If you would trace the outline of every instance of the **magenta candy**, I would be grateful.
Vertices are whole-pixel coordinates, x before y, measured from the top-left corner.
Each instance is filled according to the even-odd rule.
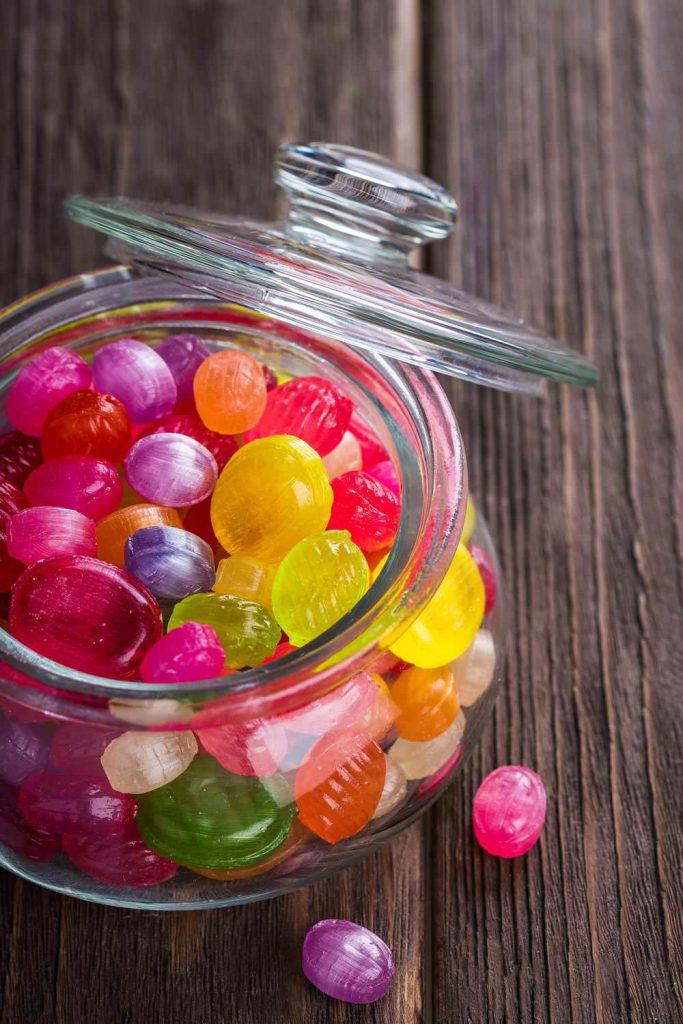
[[[213,627],[193,622],[187,622],[160,639],[146,654],[140,666],[140,675],[143,682],[166,683],[181,683],[199,681],[214,678],[222,674],[225,658],[224,650],[217,633]]]
[[[182,434],[195,439],[209,451],[215,458],[219,471],[223,469],[238,447],[237,443],[231,435],[220,434],[207,428],[197,417],[186,414],[178,414],[167,417],[152,429],[145,432],[145,436],[148,434],[165,433]]]
[[[283,760],[287,751],[288,741],[284,728],[277,722],[272,720],[255,720],[237,724],[228,724],[206,729],[198,730],[196,734],[205,750],[209,753],[228,771],[236,775],[269,777],[276,772]]]
[[[357,1004],[369,1004],[383,997],[389,989],[395,970],[392,953],[386,944],[373,932],[351,921],[335,919],[329,919],[318,922],[307,932],[304,942],[302,956],[302,969],[308,980],[326,995],[345,1002]]]
[[[503,766],[488,774],[475,794],[473,810],[473,826],[475,835],[480,845],[490,854],[504,858],[513,858],[526,853],[535,843],[539,837],[544,823],[546,808],[546,795],[542,780],[535,772],[523,766]]]
[[[305,441],[321,455],[326,455],[339,444],[349,424],[354,403],[339,388],[322,378],[310,376],[291,380],[269,391],[264,412],[256,426],[246,432],[245,437],[247,441],[262,437],[281,434],[295,435]]]
[[[470,546],[470,552],[479,571],[484,586],[485,594],[485,614],[488,614],[494,608],[497,594],[497,583],[495,567],[492,560],[485,550],[477,546]]]
[[[156,347],[155,351],[164,361],[171,371],[176,385],[178,401],[182,401],[192,396],[194,375],[198,367],[211,352],[210,347],[196,335],[189,333],[184,333],[169,337],[163,341]]]
[[[7,549],[9,554],[24,564],[29,565],[39,560],[60,555],[97,555],[97,542],[94,521],[73,509],[47,506],[38,506],[18,512],[9,520],[7,530]]]
[[[21,369],[9,392],[5,410],[7,417],[13,425],[26,434],[39,436],[48,415],[59,402],[73,392],[90,388],[92,380],[91,369],[82,357],[68,349],[60,348],[51,348],[39,354]]]
[[[134,424],[150,423],[170,414],[176,402],[177,396],[176,384],[170,368],[161,356],[150,347],[134,339],[126,338],[103,346],[95,355],[93,362],[93,380],[95,389],[118,398],[125,408]]]
[[[63,839],[64,849],[74,865],[90,877],[111,885],[138,888],[162,883],[173,877],[178,869],[178,865],[148,848],[132,823],[123,831],[113,836],[102,837],[89,835],[65,835]]]
[[[24,485],[25,481],[32,470],[36,468],[42,461],[42,454],[40,441],[35,437],[28,436],[19,431],[13,431],[0,436],[0,475],[20,488]]]
[[[136,441],[127,456],[124,464],[126,477],[131,487],[148,501],[170,507],[183,507],[199,503],[212,493],[218,476],[218,467],[213,455],[195,439],[182,434],[160,433],[143,437]]]
[[[27,822],[37,828],[66,835],[87,835],[110,836],[123,831],[134,819],[137,809],[136,801],[131,795],[115,792],[104,777],[70,776],[48,772],[42,772],[30,777],[20,792],[19,807]]]
[[[333,480],[331,484],[334,497],[328,530],[348,530],[353,541],[364,551],[377,551],[389,546],[392,542],[398,529],[401,509],[400,502],[392,492],[367,472],[348,472]]]
[[[100,676],[125,679],[135,678],[139,663],[146,652],[161,636],[162,624],[159,606],[147,589],[123,570],[108,563],[84,556],[63,556],[41,561],[26,569],[14,585],[10,610],[10,627],[14,636],[33,650],[64,665]]]
[[[72,509],[94,520],[102,518],[115,510],[121,502],[123,493],[121,481],[114,466],[108,462],[88,455],[65,455],[53,459],[37,467],[26,480],[24,491],[32,505],[53,506]]]
[[[368,473],[392,492],[399,500],[401,496],[401,487],[393,463],[388,459],[376,464],[369,469]]]
[[[38,726],[5,717],[0,719],[0,782],[18,789],[28,777],[46,767],[48,762],[49,742],[49,735]]]
[[[57,855],[61,848],[61,835],[34,828],[25,821],[21,813],[14,805],[15,801],[11,803],[7,802],[3,799],[0,803],[0,843],[6,846],[14,852],[33,862],[45,863],[51,861]]]
[[[60,726],[53,734],[49,749],[49,759],[52,765],[61,772],[68,775],[104,777],[100,761],[103,753],[109,743],[121,734],[121,729],[108,728],[82,724],[67,723]]]

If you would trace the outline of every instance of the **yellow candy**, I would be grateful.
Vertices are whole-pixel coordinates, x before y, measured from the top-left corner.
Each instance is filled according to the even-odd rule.
[[[476,513],[472,498],[468,496],[463,527],[460,543],[467,546],[472,536],[476,525]]]
[[[434,595],[415,621],[389,648],[397,657],[421,668],[436,668],[448,664],[467,650],[482,622],[485,605],[485,591],[477,566],[466,547],[461,543],[445,576]]]
[[[301,540],[283,560],[277,570],[272,590],[272,602],[275,618],[295,646],[302,646],[321,634],[336,622],[360,600],[368,590],[370,578],[368,566],[363,553],[351,540],[348,531],[328,531]]]
[[[217,566],[215,583],[212,589],[219,594],[232,594],[259,603],[272,611],[271,592],[277,566],[262,562],[247,556],[233,555],[221,560]]]
[[[220,475],[211,500],[211,520],[216,535],[223,548],[232,555],[247,555],[266,562],[278,562],[301,539],[323,531],[329,519],[333,497],[326,469],[319,455],[304,441],[288,435],[277,435],[254,440],[238,450]]]

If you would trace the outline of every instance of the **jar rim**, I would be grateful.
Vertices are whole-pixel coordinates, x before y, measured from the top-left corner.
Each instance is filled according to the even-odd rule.
[[[4,630],[0,630],[0,659],[10,686],[13,676],[37,690],[58,691],[60,699],[72,694],[134,703],[155,699],[228,700],[231,714],[249,718],[265,712],[272,700],[282,707],[284,694],[293,706],[326,692],[372,665],[418,614],[446,572],[462,532],[467,494],[467,468],[461,436],[452,407],[431,371],[399,363],[376,353],[346,350],[345,358],[369,370],[375,380],[392,389],[410,417],[426,483],[420,495],[413,472],[404,482],[404,506],[396,541],[377,580],[358,604],[314,642],[282,659],[229,676],[184,684],[156,684],[104,678],[68,668],[26,647]],[[0,312],[0,359],[5,359],[2,377],[26,356],[27,349],[47,347],[75,312],[84,336],[116,300],[117,316],[110,319],[118,329],[130,326],[125,316],[118,316],[120,305],[142,326],[150,315],[145,310],[194,303],[225,318],[231,309],[240,325],[247,321],[253,334],[266,330],[284,341],[301,346],[314,342],[340,352],[342,343],[310,334],[164,278],[144,275],[137,267],[119,265],[76,275],[24,296]],[[408,517],[416,524],[415,502],[420,501],[419,552],[405,532]],[[408,464],[407,451],[396,434],[391,438],[402,475]],[[389,422],[381,405],[378,412]]]

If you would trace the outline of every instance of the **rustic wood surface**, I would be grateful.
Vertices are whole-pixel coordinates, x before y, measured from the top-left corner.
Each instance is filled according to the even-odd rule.
[[[264,1024],[330,1022],[675,1023],[683,1019],[683,649],[681,564],[683,495],[683,12],[680,0],[171,0],[1,0],[0,13],[0,300],[100,263],[100,240],[62,221],[59,202],[67,192],[127,193],[272,216],[279,207],[269,171],[274,147],[285,138],[324,138],[382,150],[443,180],[460,199],[462,222],[453,239],[428,255],[428,268],[512,308],[591,354],[601,365],[603,380],[595,395],[558,387],[538,402],[455,385],[452,390],[468,448],[471,477],[498,541],[513,600],[506,683],[482,743],[463,776],[427,817],[384,851],[325,883],[266,904],[209,913],[154,915],[98,907],[63,898],[0,873],[0,1024]],[[399,970],[389,997],[369,1009],[335,1005],[304,983],[297,964],[305,928],[323,916],[351,917],[379,931],[394,950]],[[548,789],[549,813],[541,843],[523,860],[507,863],[487,858],[473,842],[469,820],[473,792],[485,773],[502,762],[521,762],[540,770]]]

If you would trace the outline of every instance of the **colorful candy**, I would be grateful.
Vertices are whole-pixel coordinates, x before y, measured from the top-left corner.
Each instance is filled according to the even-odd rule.
[[[92,380],[92,371],[83,358],[76,353],[64,348],[52,348],[40,353],[20,370],[8,394],[5,409],[6,416],[13,425],[25,434],[40,435],[48,415],[59,402],[73,392],[89,388]]]
[[[294,435],[307,443],[322,456],[329,454],[340,442],[349,425],[354,403],[339,388],[322,378],[310,376],[294,379],[280,385],[268,393],[264,412],[246,436],[247,441],[274,435]]]
[[[42,443],[42,453],[45,461],[63,455],[91,455],[115,464],[122,461],[132,443],[132,437],[130,419],[122,403],[112,395],[86,390],[72,393],[61,401],[50,413],[45,422]]]
[[[14,806],[3,801],[0,804],[0,842],[14,852],[35,863],[45,863],[54,859],[60,851],[62,844],[62,836],[42,829],[37,829],[28,824],[19,810]]]
[[[39,506],[19,511],[9,520],[7,526],[7,551],[12,557],[29,566],[39,560],[60,555],[83,555],[94,556],[98,552],[94,520],[72,509],[46,506]]]
[[[465,726],[465,719],[462,711],[447,729],[434,739],[427,741],[414,741],[402,738],[397,739],[388,751],[388,759],[400,767],[408,780],[424,779],[438,772],[456,753],[463,737]]]
[[[150,504],[139,504],[120,508],[99,521],[96,527],[98,547],[98,558],[122,568],[125,561],[125,545],[128,538],[138,530],[152,526],[167,526],[182,529],[183,523],[176,509],[162,507]]]
[[[114,396],[122,403],[134,425],[152,422],[170,414],[177,400],[177,391],[175,381],[167,364],[152,348],[132,338],[125,338],[105,345],[95,354],[93,362],[93,384],[97,391]]]
[[[194,439],[210,452],[216,460],[218,471],[222,470],[232,456],[237,450],[238,446],[234,437],[221,434],[206,428],[196,416],[185,414],[179,414],[166,417],[151,429],[145,431],[145,435],[161,433],[181,434]]]
[[[489,687],[495,674],[496,658],[495,646],[492,635],[489,631],[483,629],[478,631],[472,643],[466,652],[454,662],[452,667],[457,686],[459,701],[462,707],[468,707],[475,703]]]
[[[347,531],[335,530],[304,538],[293,547],[281,562],[275,575],[272,590],[272,601],[275,617],[295,645],[301,646],[323,633],[355,605],[368,590],[370,578],[368,565],[361,551],[351,540]]]
[[[184,333],[168,337],[156,347],[156,354],[162,358],[169,368],[175,381],[177,393],[177,400],[181,402],[191,397],[193,392],[193,382],[196,371],[201,364],[211,353],[209,346],[196,335],[189,333]]]
[[[443,733],[454,721],[459,711],[458,697],[452,670],[448,665],[434,669],[411,667],[401,673],[391,689],[391,697],[398,709],[395,725],[398,734],[408,740],[423,741],[431,740]]]
[[[18,512],[26,507],[28,503],[24,495],[14,483],[0,476],[0,591],[8,591],[14,582],[24,569],[23,563],[10,556],[7,550],[7,534],[9,521]]]
[[[211,430],[224,434],[242,433],[260,421],[266,404],[266,383],[261,365],[246,353],[233,350],[224,350],[213,354],[204,360],[195,373],[193,387],[196,406],[202,422]]]
[[[31,471],[37,467],[42,461],[41,446],[40,441],[35,437],[28,436],[19,431],[14,431],[0,435],[0,476],[21,488]]]
[[[373,932],[350,921],[335,919],[321,920],[307,932],[302,951],[302,969],[309,981],[322,992],[335,999],[354,1004],[370,1004],[383,997],[389,989],[395,970],[392,954],[387,945]]]
[[[271,593],[277,567],[247,556],[233,555],[220,561],[216,570],[216,578],[213,587],[214,592],[221,594],[233,594],[261,604],[272,611]]]
[[[384,549],[392,543],[398,529],[401,507],[395,494],[372,476],[364,472],[345,473],[332,482],[334,499],[329,524],[330,530],[348,530],[352,539],[363,551],[374,551]]]
[[[401,486],[393,462],[386,460],[373,465],[367,472],[384,486],[390,490],[399,500],[401,496]]]
[[[212,493],[219,472],[215,459],[205,447],[192,438],[182,434],[161,433],[146,436],[135,442],[125,460],[126,478],[135,491],[148,500],[169,507],[182,507],[199,503]]]
[[[273,653],[280,639],[281,631],[268,609],[261,605],[229,594],[224,595],[203,593],[190,596],[176,604],[168,624],[168,632],[190,621],[201,623],[212,626],[223,644],[227,665],[236,669],[258,665]]]
[[[193,733],[188,730],[174,732],[162,732],[156,731],[144,732],[128,731],[115,738],[108,744],[101,757],[102,767],[112,788],[118,792],[134,794],[148,793],[171,782],[184,772],[198,752],[198,745]]]
[[[369,427],[355,408],[351,417],[349,428],[359,444],[362,456],[362,468],[367,471],[378,463],[389,460],[389,455],[386,449],[377,436],[373,429]]]
[[[189,595],[209,590],[213,584],[216,576],[212,550],[205,541],[183,529],[167,526],[148,526],[136,531],[125,541],[124,568],[142,583],[159,599],[167,601],[179,601]]]
[[[23,488],[32,505],[51,506],[73,509],[93,519],[99,519],[108,515],[116,509],[122,498],[122,485],[115,468],[111,463],[88,455],[64,455],[39,465],[28,477]]]
[[[145,845],[134,825],[130,824],[123,831],[104,837],[89,835],[65,835],[63,839],[64,849],[74,866],[89,876],[108,885],[137,888],[160,884],[172,878],[178,870],[178,865],[171,860],[160,856]]]
[[[514,858],[527,852],[539,838],[544,823],[546,808],[546,795],[542,780],[536,773],[526,767],[516,766],[503,766],[488,774],[475,794],[473,809],[473,825],[475,836],[480,844],[488,853],[505,858]]]
[[[191,682],[214,678],[222,673],[225,657],[223,647],[216,631],[210,626],[191,621],[188,621],[157,641],[146,653],[140,665],[140,678],[146,682],[171,683]]]
[[[37,828],[68,835],[86,835],[109,836],[122,831],[133,821],[136,813],[136,803],[132,796],[115,792],[103,777],[68,776],[49,772],[40,772],[31,776],[24,785],[19,795],[19,807],[27,822]]]

